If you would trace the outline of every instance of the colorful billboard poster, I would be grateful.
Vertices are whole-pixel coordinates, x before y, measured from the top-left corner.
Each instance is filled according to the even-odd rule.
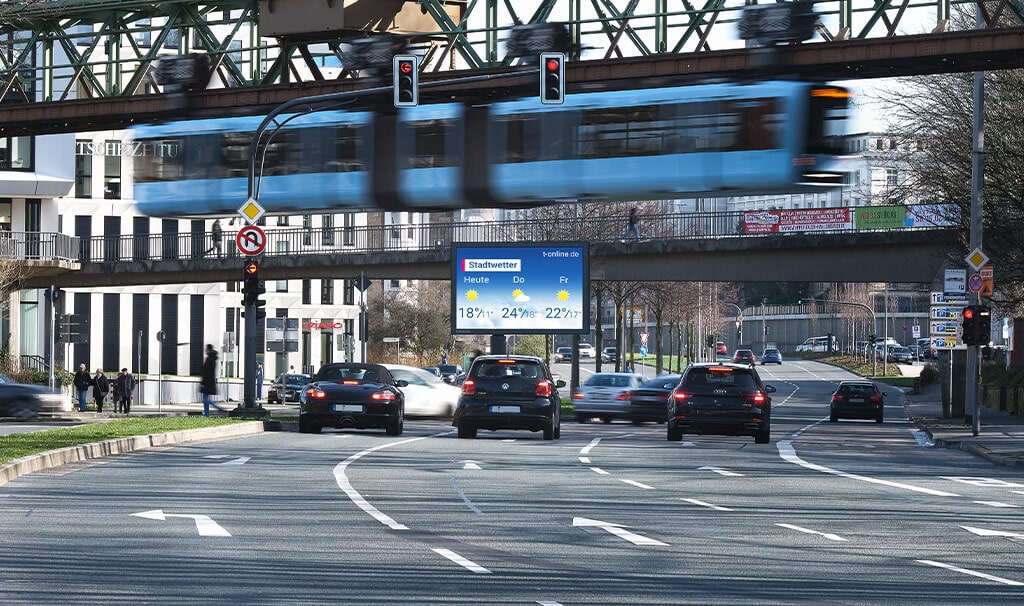
[[[589,332],[589,246],[580,242],[550,243],[494,246],[486,243],[455,243],[452,259],[452,331],[456,334],[522,334],[539,333],[568,334]]]
[[[848,229],[852,228],[850,208],[822,208],[819,209],[769,210],[744,212],[744,233],[751,234],[836,230]]]

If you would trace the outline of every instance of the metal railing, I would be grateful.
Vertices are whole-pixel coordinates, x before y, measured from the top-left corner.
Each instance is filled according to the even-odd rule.
[[[586,241],[592,243],[618,242],[626,239],[626,221],[624,217],[570,217],[549,221],[534,219],[487,222],[439,222],[411,225],[335,226],[331,227],[267,229],[264,255],[269,257],[322,254],[422,251],[445,249],[458,242],[519,243],[565,241]],[[224,231],[217,247],[213,232],[100,236],[81,240],[76,259],[84,263],[242,257],[234,242],[238,231]],[[640,238],[647,240],[693,240],[724,237],[749,238],[780,237],[779,233],[763,234],[746,234],[743,230],[744,211],[720,213],[679,213],[639,216]],[[815,234],[848,233],[855,231],[900,231],[944,228],[934,227],[904,227],[859,229],[813,230]]]
[[[5,259],[59,261],[76,262],[79,258],[78,238],[59,233],[49,232],[0,232],[0,258]]]

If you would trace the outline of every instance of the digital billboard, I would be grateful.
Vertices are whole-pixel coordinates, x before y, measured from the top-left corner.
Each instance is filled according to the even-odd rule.
[[[588,332],[590,327],[589,276],[589,247],[585,242],[557,242],[540,244],[510,244],[497,246],[486,243],[454,243],[452,271],[452,331],[457,334],[522,334],[539,333],[568,334]]]

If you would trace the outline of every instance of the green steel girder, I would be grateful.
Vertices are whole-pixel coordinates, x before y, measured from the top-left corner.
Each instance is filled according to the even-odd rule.
[[[121,96],[147,92],[153,63],[162,55],[188,52],[194,39],[197,51],[211,53],[213,66],[225,87],[258,86],[306,79],[319,80],[354,76],[340,61],[337,40],[283,41],[258,37],[259,0],[0,0],[0,96],[10,99],[64,100],[76,96]],[[433,20],[435,28],[412,35],[424,55],[424,69],[434,71],[496,67],[512,63],[501,50],[507,29],[514,25],[557,21],[569,24],[573,59],[652,56],[667,53],[700,52],[742,47],[734,29],[744,6],[778,0],[454,0],[409,0]],[[956,6],[972,11],[978,0],[825,0],[815,3],[821,19],[817,30],[826,45],[834,40],[888,37],[924,31],[945,31]],[[1024,0],[991,0],[981,5],[988,27],[1024,25]],[[454,2],[461,10],[461,17],[453,18],[449,10]],[[332,7],[343,7],[344,0],[323,0]],[[153,37],[148,47],[138,42],[137,36]],[[337,73],[322,69],[324,65],[341,68]]]

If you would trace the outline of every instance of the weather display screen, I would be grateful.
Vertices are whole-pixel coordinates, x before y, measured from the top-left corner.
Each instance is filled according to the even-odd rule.
[[[457,243],[454,248],[452,278],[452,324],[454,333],[473,334],[579,333],[589,331],[589,249],[586,243],[574,242],[496,246],[479,243]]]

